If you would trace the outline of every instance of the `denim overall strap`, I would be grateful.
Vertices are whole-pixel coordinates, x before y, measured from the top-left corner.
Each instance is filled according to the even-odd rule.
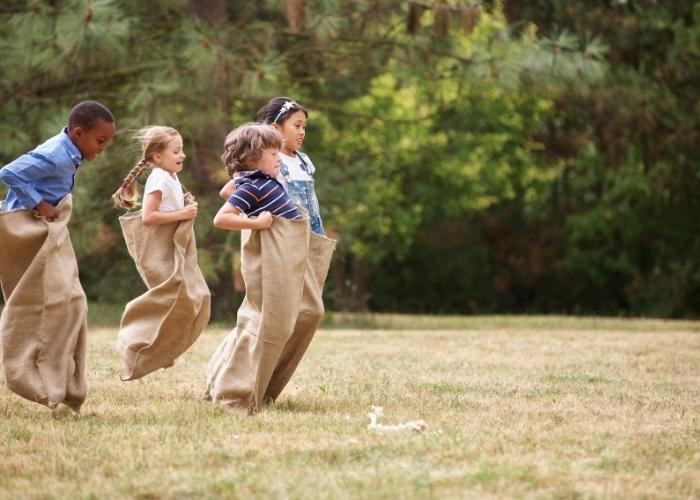
[[[294,152],[299,159],[301,163],[301,167],[303,171],[304,171],[311,176],[314,174],[311,171],[311,169],[305,160],[303,156],[303,155],[298,152]]]

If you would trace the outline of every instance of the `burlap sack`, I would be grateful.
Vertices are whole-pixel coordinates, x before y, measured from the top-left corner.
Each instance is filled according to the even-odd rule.
[[[255,412],[266,402],[277,397],[291,377],[308,346],[322,318],[324,312],[321,294],[336,241],[310,232],[307,220],[296,221],[275,217],[272,227],[266,230],[253,231],[243,245],[242,272],[246,287],[246,295],[238,311],[236,326],[221,343],[209,362],[207,382],[209,397],[230,409],[241,408]]]
[[[143,226],[140,210],[124,215],[119,219],[128,250],[148,290],[142,295],[128,303],[122,317],[116,346],[123,359],[124,369],[122,380],[138,379],[158,369],[172,366],[176,358],[187,350],[196,340],[207,325],[210,315],[210,293],[197,262],[197,252],[192,220],[154,226]]]
[[[77,263],[67,227],[72,208],[72,197],[68,194],[58,206],[60,216],[52,223],[38,218],[28,209],[0,213],[0,281],[6,305],[0,316],[0,334],[2,338],[4,371],[8,388],[24,398],[54,408],[61,402],[77,412],[85,399],[87,390],[85,379],[85,358],[87,323],[87,301],[79,280]]]

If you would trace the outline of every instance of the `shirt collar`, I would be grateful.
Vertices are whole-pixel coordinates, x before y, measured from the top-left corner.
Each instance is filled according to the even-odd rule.
[[[61,139],[67,150],[75,166],[78,167],[81,163],[83,159],[82,155],[77,147],[68,135],[68,130],[65,126],[61,134]]]
[[[232,178],[235,180],[241,178],[246,177],[255,172],[257,172],[254,170],[250,170],[246,171],[242,171],[234,172]]]
[[[237,186],[247,181],[255,179],[271,179],[273,178],[259,170],[255,170],[253,171],[248,171],[240,172],[241,175],[238,176],[234,176],[234,180]]]

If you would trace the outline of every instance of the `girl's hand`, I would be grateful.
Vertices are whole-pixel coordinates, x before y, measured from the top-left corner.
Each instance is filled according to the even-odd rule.
[[[182,220],[190,220],[195,218],[197,214],[198,207],[198,203],[194,202],[185,206],[184,208],[179,211],[180,215],[182,216]]]
[[[272,214],[268,211],[264,211],[255,219],[256,223],[256,229],[266,229],[270,228],[273,222],[273,218]]]
[[[184,195],[184,201],[185,205],[189,205],[195,203],[195,199],[194,194],[193,196],[191,192],[186,192]]]

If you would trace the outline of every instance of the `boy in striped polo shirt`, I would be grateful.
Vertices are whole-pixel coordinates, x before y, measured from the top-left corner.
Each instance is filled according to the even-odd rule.
[[[289,219],[302,219],[302,215],[278,180],[280,161],[279,154],[283,141],[279,133],[271,126],[255,123],[248,123],[235,129],[227,136],[222,157],[227,171],[235,180],[236,189],[214,218],[214,225],[219,228],[232,230],[251,229],[267,229],[272,225],[273,215]]]

